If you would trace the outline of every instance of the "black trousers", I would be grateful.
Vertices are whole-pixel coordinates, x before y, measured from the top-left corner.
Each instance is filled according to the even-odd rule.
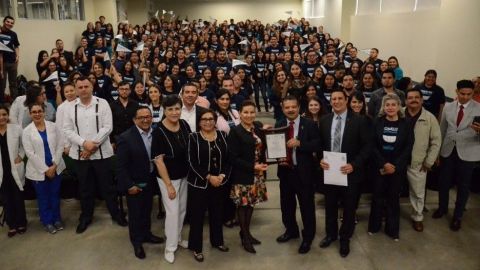
[[[223,190],[224,192],[222,202],[223,207],[222,220],[223,222],[227,222],[232,220],[236,218],[236,206],[232,199],[230,197],[230,193],[232,188],[232,184],[231,181],[229,181],[223,185]]]
[[[224,244],[222,223],[223,205],[223,201],[225,192],[223,186],[215,187],[208,185],[207,189],[203,189],[189,186],[188,191],[188,196],[191,203],[190,220],[189,245],[189,249],[198,252],[202,252],[203,242],[203,229],[205,213],[208,209],[209,225],[209,230],[210,242],[212,246],[219,246]]]
[[[280,177],[280,196],[282,217],[282,221],[286,229],[286,232],[291,235],[298,235],[299,228],[296,219],[297,197],[299,203],[302,221],[304,229],[302,230],[303,241],[310,242],[314,239],[316,228],[315,208],[314,199],[314,189],[312,179],[299,179],[299,173],[298,169],[295,168],[291,169],[285,169],[287,174],[283,177]]]
[[[368,231],[373,233],[380,231],[382,223],[382,218],[385,208],[385,233],[392,237],[399,237],[400,211],[400,203],[399,203],[402,180],[405,176],[405,172],[400,172],[396,171],[393,175],[379,175],[374,179],[373,188],[371,210],[369,220]]]
[[[461,160],[458,155],[455,147],[449,157],[445,158],[441,157],[441,165],[439,181],[439,209],[444,212],[448,212],[449,192],[453,179],[457,179],[457,195],[455,204],[455,208],[453,216],[456,219],[461,219],[468,200],[470,187],[471,182],[476,163]]]
[[[135,195],[130,195],[127,193],[126,197],[128,210],[129,224],[129,234],[131,243],[135,247],[139,246],[151,236],[151,215],[153,200],[153,189],[156,184],[153,179],[148,180],[147,186],[143,187],[141,192]]]
[[[4,207],[5,218],[6,222],[10,229],[16,229],[20,227],[26,227],[27,223],[25,207],[23,192],[19,188],[16,183],[14,179],[11,175],[6,175],[6,172],[4,170],[4,175],[2,183],[0,189],[0,193],[3,199]]]
[[[93,217],[96,191],[97,186],[99,187],[102,196],[106,203],[106,205],[110,214],[113,219],[119,218],[119,207],[116,199],[117,191],[113,176],[112,169],[111,158],[106,159],[92,160],[75,160],[77,175],[79,182],[79,193],[81,205],[81,214],[79,220],[90,223]]]
[[[325,224],[327,236],[336,239],[340,236],[340,240],[349,240],[353,235],[355,227],[355,215],[359,191],[359,183],[348,183],[348,187],[331,185],[325,185],[325,208],[326,213]],[[343,223],[338,231],[338,216],[339,202],[343,201]]]

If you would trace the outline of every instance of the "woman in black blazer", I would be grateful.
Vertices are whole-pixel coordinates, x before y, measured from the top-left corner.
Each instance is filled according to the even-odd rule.
[[[385,233],[397,242],[399,239],[399,221],[400,211],[399,200],[401,184],[406,172],[407,165],[409,162],[413,144],[413,132],[400,109],[401,105],[400,98],[394,94],[388,94],[383,97],[380,113],[374,124],[374,143],[373,150],[374,168],[377,172],[374,181],[372,202],[368,228],[369,235],[371,235],[381,230],[382,214],[384,207],[386,208],[386,214]]]
[[[241,123],[230,131],[228,138],[228,143],[230,150],[230,161],[232,165],[231,181],[233,185],[230,196],[237,206],[237,213],[241,229],[240,234],[243,246],[246,251],[251,253],[255,253],[254,244],[259,244],[261,243],[250,234],[250,224],[254,206],[259,203],[267,200],[266,186],[264,180],[267,167],[264,151],[265,147],[264,136],[257,121],[255,123],[255,114],[256,110],[255,103],[249,100],[245,100],[239,110]]]
[[[210,110],[206,110],[199,113],[197,125],[201,131],[189,134],[188,155],[188,159],[190,170],[187,178],[189,185],[188,194],[190,206],[190,218],[189,249],[193,251],[194,258],[201,263],[205,259],[202,253],[203,227],[205,213],[208,209],[209,216],[210,232],[210,241],[212,246],[223,252],[230,250],[224,244],[222,223],[223,203],[225,194],[223,187],[227,180],[230,171],[228,163],[228,149],[226,136],[225,132],[216,130],[217,114]]]

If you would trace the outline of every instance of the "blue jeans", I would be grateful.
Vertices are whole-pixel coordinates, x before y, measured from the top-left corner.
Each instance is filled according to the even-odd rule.
[[[56,222],[61,221],[60,210],[60,194],[61,178],[58,174],[52,179],[47,178],[43,181],[33,181],[33,184],[36,191],[38,205],[39,209],[40,219],[43,225],[53,224]]]

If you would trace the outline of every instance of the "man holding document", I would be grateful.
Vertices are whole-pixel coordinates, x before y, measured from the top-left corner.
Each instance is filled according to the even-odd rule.
[[[320,165],[324,171],[325,190],[326,226],[326,236],[320,243],[320,248],[326,248],[340,236],[340,255],[345,258],[349,253],[349,240],[353,235],[355,224],[356,201],[359,193],[359,184],[361,180],[361,170],[369,156],[369,150],[370,132],[365,118],[352,112],[347,110],[347,97],[346,93],[340,90],[336,90],[331,93],[331,104],[333,112],[323,117],[320,122],[320,137],[321,145],[320,160]],[[341,199],[343,202],[343,222],[339,232],[337,223],[338,215],[338,204]]]
[[[299,229],[296,219],[296,199],[298,198],[303,225],[302,238],[302,242],[298,251],[301,255],[308,252],[314,237],[316,224],[315,215],[313,176],[314,164],[313,153],[318,150],[320,144],[318,130],[314,122],[299,115],[299,102],[296,97],[291,95],[284,98],[282,105],[283,112],[286,116],[286,120],[280,121],[276,127],[283,127],[287,126],[286,147],[286,158],[279,158],[278,175],[280,182],[280,196],[282,217],[282,221],[286,229],[285,233],[277,238],[277,242],[282,243],[299,237]]]

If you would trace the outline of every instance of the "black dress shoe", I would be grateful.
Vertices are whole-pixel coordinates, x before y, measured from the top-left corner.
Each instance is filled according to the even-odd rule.
[[[76,233],[79,234],[83,233],[84,232],[85,232],[88,227],[90,223],[91,222],[81,221],[80,222],[77,227],[76,229]]]
[[[275,240],[280,243],[288,242],[289,240],[299,238],[299,235],[298,234],[294,235],[286,233],[285,233],[281,235]]]
[[[310,242],[302,241],[302,242],[298,250],[298,253],[301,254],[305,254],[309,252],[310,250],[311,243]]]
[[[456,219],[454,218],[451,223],[450,225],[450,229],[453,231],[459,231],[461,227],[461,221],[460,219]]]
[[[136,257],[140,259],[144,259],[146,256],[145,252],[142,246],[137,246],[139,247],[134,247],[134,253]]]
[[[439,209],[438,209],[433,213],[432,218],[434,219],[438,219],[443,217],[446,213],[446,212]]]
[[[339,252],[341,257],[347,257],[349,254],[350,250],[349,246],[349,242],[348,240],[346,241],[340,241],[340,248]]]
[[[144,241],[147,243],[154,244],[160,244],[164,242],[165,241],[164,238],[153,235],[149,236],[151,237],[146,237],[148,238]]]
[[[226,246],[224,245],[221,245],[213,247],[222,252],[228,252],[229,250],[230,249]]]
[[[325,248],[329,247],[331,243],[337,240],[338,239],[328,236],[326,236],[326,237],[322,239],[319,246],[321,247],[319,248]]]
[[[119,225],[119,226],[124,227],[128,226],[128,223],[126,219],[122,214],[121,216],[113,220]]]

